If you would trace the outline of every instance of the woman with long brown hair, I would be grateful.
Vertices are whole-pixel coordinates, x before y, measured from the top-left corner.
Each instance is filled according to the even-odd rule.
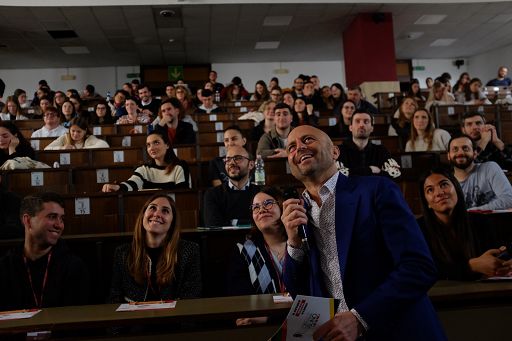
[[[117,248],[115,253],[109,302],[113,303],[150,301],[161,300],[172,300],[188,298],[198,298],[201,294],[201,281],[199,247],[196,243],[180,239],[180,229],[176,224],[177,211],[173,200],[165,192],[153,196],[146,202],[139,213],[134,230],[132,243],[123,245]]]
[[[45,150],[75,149],[77,149],[110,148],[107,142],[91,134],[88,121],[85,117],[75,117],[70,122],[70,127],[67,133],[59,137],[45,147]]]
[[[423,151],[446,151],[451,137],[449,133],[442,129],[435,128],[433,121],[432,115],[424,109],[419,109],[414,112],[412,119],[411,132],[410,138],[407,142],[405,150],[406,152]]]

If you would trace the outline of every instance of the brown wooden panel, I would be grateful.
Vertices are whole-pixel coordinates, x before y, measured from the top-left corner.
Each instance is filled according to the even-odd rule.
[[[89,164],[89,149],[74,149],[72,150],[41,150],[36,152],[36,159],[51,166],[56,162],[58,162],[61,168],[85,165]]]
[[[223,143],[224,137],[224,136],[223,132],[199,132],[197,135],[199,145],[205,145],[210,144]]]
[[[194,120],[197,122],[202,122],[206,121],[206,122],[227,121],[232,120],[232,115],[229,113],[223,112],[225,113],[216,113],[208,114],[202,113],[194,114]]]
[[[27,120],[15,120],[14,122],[16,126],[20,129],[30,129],[35,130],[39,129],[44,125],[44,121],[41,119],[29,119]]]
[[[214,145],[201,145],[199,148],[199,157],[200,161],[204,161],[206,162],[218,156],[220,156],[220,147],[223,147],[223,144],[218,144]]]
[[[34,150],[45,150],[43,149],[47,146],[57,138],[55,137],[49,137],[35,138],[27,137],[27,139],[31,145]]]
[[[117,126],[113,124],[108,124],[110,125],[99,125],[93,126],[91,127],[91,131],[94,135],[98,136],[99,135],[106,135],[104,136],[112,135],[116,135],[117,133]]]
[[[37,192],[51,191],[63,194],[69,193],[71,188],[69,173],[67,169],[50,169],[13,170],[3,173],[3,181],[9,190],[14,192],[22,196]],[[34,177],[34,185],[32,185],[32,177]]]
[[[188,162],[193,162],[197,161],[196,149],[196,145],[181,145],[174,147],[174,151],[178,158],[184,160]]]
[[[64,197],[65,201],[65,235],[79,234],[102,233],[122,232],[122,228],[120,225],[118,213],[118,195],[115,193],[89,193],[86,195],[69,195]],[[89,204],[89,213],[84,212],[81,203],[88,200]]]
[[[111,135],[106,138],[107,141],[111,147],[144,147],[145,149],[147,135],[143,134],[130,134],[128,135]]]
[[[137,147],[117,147],[119,148],[101,149],[90,149],[92,156],[92,165],[99,167],[119,166],[122,165],[135,166],[143,162],[144,160],[143,148]]]
[[[147,125],[143,124],[119,124],[121,125],[117,125],[117,135],[142,134],[147,135]]]
[[[400,141],[398,136],[371,136],[370,139],[374,144],[383,144],[390,153],[396,153],[401,152],[401,150]]]
[[[93,167],[81,168],[72,168],[72,178],[75,193],[96,193],[101,191],[104,183],[121,182],[127,180],[133,173],[134,167],[128,166],[101,168],[92,166]],[[107,174],[105,178],[101,176],[105,172],[101,169],[105,169]]]

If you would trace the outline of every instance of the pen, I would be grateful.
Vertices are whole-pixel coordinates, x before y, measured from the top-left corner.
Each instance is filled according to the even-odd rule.
[[[153,304],[171,303],[174,301],[170,300],[162,300],[158,301],[152,301],[134,302],[129,302],[130,305],[136,305]]]

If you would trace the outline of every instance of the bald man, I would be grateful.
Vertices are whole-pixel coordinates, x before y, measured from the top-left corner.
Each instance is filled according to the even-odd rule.
[[[366,340],[446,340],[443,331],[426,293],[436,280],[436,270],[427,246],[413,216],[397,186],[388,179],[381,177],[345,177],[336,167],[339,151],[326,134],[312,126],[300,126],[291,131],[288,137],[287,154],[292,174],[303,183],[306,189],[302,199],[290,199],[284,202],[282,218],[288,235],[288,253],[284,264],[286,286],[293,295],[302,294],[325,297],[333,297],[340,300],[335,317],[319,327],[313,335],[314,340],[354,340],[364,333]],[[299,225],[305,225],[306,242],[299,233]]]

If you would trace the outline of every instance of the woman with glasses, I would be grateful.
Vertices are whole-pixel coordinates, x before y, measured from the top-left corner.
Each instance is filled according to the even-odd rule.
[[[91,125],[106,125],[113,124],[116,122],[115,121],[111,114],[111,110],[110,107],[106,101],[102,100],[95,105],[94,114],[95,115],[91,115],[91,120],[90,118]]]
[[[263,187],[254,197],[250,206],[252,217],[252,227],[244,242],[236,245],[235,255],[231,258],[232,262],[228,274],[227,288],[229,295],[246,295],[276,293],[286,293],[286,288],[282,277],[286,248],[287,235],[283,224],[281,220],[283,195],[278,189],[271,187]],[[240,318],[235,321],[238,326],[262,323],[266,323],[269,317],[253,317],[251,318]]]
[[[130,191],[137,191],[145,189],[163,189],[168,190],[178,188],[189,188],[189,174],[187,164],[177,158],[166,134],[161,132],[154,131],[147,136],[146,143],[147,153],[151,160],[144,165],[136,168],[133,175],[127,180],[119,184],[104,184],[102,190],[103,192]]]

